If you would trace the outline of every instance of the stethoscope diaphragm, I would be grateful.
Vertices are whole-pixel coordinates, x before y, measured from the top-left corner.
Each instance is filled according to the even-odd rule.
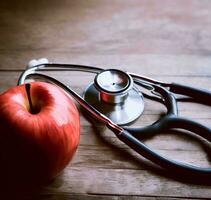
[[[114,69],[107,69],[109,70],[104,70],[97,74],[93,82],[86,88],[84,92],[83,97],[87,102],[106,116],[110,119],[115,123],[119,125],[125,125],[130,123],[134,121],[143,113],[144,107],[144,102],[142,93],[138,89],[134,87],[132,77],[127,73],[120,70]]]

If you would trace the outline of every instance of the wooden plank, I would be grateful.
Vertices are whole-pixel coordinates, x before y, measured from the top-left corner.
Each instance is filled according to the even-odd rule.
[[[106,144],[100,145],[103,147],[95,146],[84,146],[80,144],[79,148],[72,162],[67,168],[76,167],[88,167],[108,169],[128,169],[145,170],[149,170],[147,166],[153,166],[141,156],[138,155],[134,152],[125,147],[125,145],[122,145],[122,148],[117,148],[117,145],[113,146],[110,144]],[[160,150],[159,145],[163,141],[157,140],[155,148],[147,143],[145,143],[149,146],[155,151],[160,153],[160,154],[172,159],[182,162],[187,163],[198,166],[205,167],[211,167],[211,165],[208,157],[211,156],[207,153],[206,155],[206,151],[196,145],[191,145],[195,148],[188,150],[187,149],[183,150],[173,149],[174,147],[170,148],[167,144],[165,150]],[[175,145],[180,143],[176,139],[175,141]],[[156,168],[152,167],[152,171],[156,171]],[[183,143],[184,147],[185,149],[185,145]]]
[[[61,176],[59,180],[53,184],[49,185],[43,193],[46,194],[69,192],[74,193],[99,194],[131,195],[152,196],[169,196],[173,197],[196,198],[210,198],[211,194],[210,186],[203,185],[199,186],[190,184],[185,184],[177,181],[173,181],[165,177],[156,175],[148,172],[144,170],[108,169],[86,168],[88,167],[81,168],[77,167],[77,168],[72,167],[71,170],[64,170],[64,172]]]
[[[77,72],[66,72],[60,71],[62,72],[40,72],[49,75],[60,80],[65,83],[70,85],[72,88],[76,89],[80,92],[84,91],[83,90],[87,85],[88,84],[93,81],[94,75],[90,74],[83,73]],[[183,84],[187,84],[191,86],[200,88],[204,88],[208,90],[211,90],[211,75],[205,75],[207,76],[202,75],[198,74],[200,75],[191,76],[187,75],[180,75],[176,76],[172,75],[164,76],[166,75],[152,75],[148,77],[153,78],[163,81],[168,82],[177,82]],[[1,88],[1,92],[6,89],[12,86],[17,84],[18,77],[19,77],[22,71],[0,71],[1,83],[0,81]],[[79,77],[83,78],[83,81],[79,81]],[[80,89],[78,88],[83,87]]]
[[[18,2],[1,2],[1,32],[0,49],[5,50],[23,50],[28,51],[29,49],[50,51],[48,49],[55,49],[56,51],[69,50],[70,53],[86,53],[91,51],[95,54],[107,54],[105,53],[114,54],[118,52],[125,55],[132,54],[154,53],[155,54],[195,54],[210,55],[210,17],[211,15],[209,11],[211,7],[209,1],[204,1],[200,4],[198,1],[180,0],[177,3],[164,0],[162,4],[154,0],[149,1],[143,0],[138,0],[130,1],[124,0],[106,1],[99,2],[95,0],[90,0],[85,2],[81,1],[74,2],[64,1],[60,4],[55,1],[46,1],[43,3],[30,3],[26,1]]]
[[[85,54],[81,53],[72,53],[68,50],[64,50],[63,52],[52,52],[52,50],[44,51],[46,50],[30,50],[25,51],[15,51],[11,50],[5,51],[0,51],[0,57],[1,61],[0,65],[0,69],[7,69],[5,70],[14,69],[21,69],[23,70],[30,60],[44,57],[48,58],[50,62],[67,63],[88,65],[100,67],[105,68],[118,68],[124,70],[149,76],[156,76],[160,75],[171,76],[181,76],[185,75],[192,76],[211,76],[211,60],[210,56],[202,55],[181,55],[155,54],[139,54],[127,55],[119,53],[120,54],[115,54],[109,53],[101,55],[93,54],[89,53]]]
[[[40,3],[31,3],[22,0],[21,2],[17,1],[8,1],[0,3],[0,23],[1,27],[0,34],[0,68],[5,69],[23,69],[27,62],[31,59],[39,57],[47,57],[52,61],[83,64],[109,67],[118,67],[140,73],[147,74],[166,74],[164,75],[176,74],[195,75],[200,74],[205,75],[210,74],[210,67],[211,63],[210,54],[210,39],[209,35],[210,29],[210,4],[207,0],[200,4],[196,1],[180,0],[176,3],[164,0],[162,5],[156,1],[121,1],[117,0],[113,1],[100,2],[92,0],[72,2],[64,1],[59,5],[55,1],[51,2],[47,1]]]

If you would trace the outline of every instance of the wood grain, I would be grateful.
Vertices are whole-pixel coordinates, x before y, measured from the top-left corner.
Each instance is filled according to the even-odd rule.
[[[65,63],[92,65],[107,68],[116,68],[149,76],[156,79],[187,84],[211,90],[211,41],[210,37],[211,27],[211,2],[207,0],[180,0],[176,1],[164,0],[159,1],[153,0],[113,0],[99,1],[95,0],[61,1],[47,1],[8,0],[0,2],[0,93],[11,87],[16,85],[18,77],[27,64],[29,60],[36,58],[47,57],[49,61]],[[0,199],[11,199],[10,195],[15,199],[41,199],[45,200],[88,199],[140,200],[151,199],[157,200],[194,199],[211,199],[211,184],[206,184],[201,180],[194,181],[176,174],[164,171],[138,155],[123,144],[109,131],[99,125],[94,126],[81,114],[81,138],[79,147],[73,160],[55,180],[37,191],[30,192],[26,191],[17,196],[13,191],[5,191],[0,186]],[[206,167],[210,166],[211,148],[210,144],[188,132],[166,132],[155,136],[143,138],[143,142],[161,154],[179,161]],[[211,107],[194,103],[181,102],[179,106],[180,115],[188,117],[210,126],[211,122]],[[88,83],[93,80],[93,75],[75,72],[49,72],[48,74],[68,84],[74,89],[81,94]],[[152,123],[160,117],[166,111],[165,107],[152,101],[146,100],[143,116],[132,126],[144,126]]]
[[[60,3],[56,1],[37,1],[32,3],[25,0],[15,2],[13,1],[1,2],[1,34],[1,50],[24,51],[28,51],[28,49],[49,51],[49,49],[55,51],[64,51],[64,49],[70,53],[76,53],[113,54],[120,53],[125,55],[150,53],[159,54],[186,54],[209,55],[210,51],[210,39],[209,35],[210,29],[210,12],[211,7],[209,1],[203,0],[203,4],[196,0],[180,0],[176,2],[172,2],[168,0],[162,0],[162,3],[152,0],[148,1],[144,0],[135,0],[131,1],[123,0],[119,0],[97,1],[93,0],[85,1],[81,0],[77,1],[63,1]]]

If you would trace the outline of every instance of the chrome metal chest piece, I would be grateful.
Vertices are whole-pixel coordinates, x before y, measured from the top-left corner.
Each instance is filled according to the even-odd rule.
[[[93,83],[90,84],[86,89],[84,93],[84,98],[87,102],[98,110],[105,115],[114,122],[120,125],[124,125],[132,122],[138,118],[142,113],[144,109],[144,104],[143,97],[142,93],[135,88],[132,77],[128,74],[122,71],[115,69],[107,69],[109,70],[104,70],[98,74],[96,76]]]

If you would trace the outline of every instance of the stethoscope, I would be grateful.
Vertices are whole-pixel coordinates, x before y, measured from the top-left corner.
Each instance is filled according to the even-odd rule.
[[[203,104],[211,105],[211,92],[207,90],[199,89],[188,86],[175,83],[166,83],[143,76],[128,72],[126,72],[116,69],[104,69],[96,67],[71,64],[65,64],[49,63],[47,59],[31,60],[26,69],[19,78],[18,85],[25,83],[27,79],[41,79],[55,84],[63,89],[74,98],[87,113],[105,125],[123,142],[138,153],[149,160],[163,168],[174,170],[175,173],[181,173],[200,176],[211,177],[211,168],[204,168],[172,160],[162,156],[145,145],[140,139],[142,135],[159,133],[167,130],[178,129],[184,129],[192,132],[211,142],[211,128],[192,120],[178,116],[178,111],[176,94],[182,95],[190,97],[191,101],[196,101]],[[83,97],[78,94],[67,85],[49,76],[39,72],[44,71],[60,71],[58,70],[71,71],[80,71],[94,73],[96,74],[94,80],[84,91]],[[152,124],[145,127],[135,128],[124,126],[136,120],[142,113],[144,109],[144,103],[143,96],[163,103],[167,109],[166,115]],[[138,89],[141,87],[147,89],[153,95],[145,94]]]

